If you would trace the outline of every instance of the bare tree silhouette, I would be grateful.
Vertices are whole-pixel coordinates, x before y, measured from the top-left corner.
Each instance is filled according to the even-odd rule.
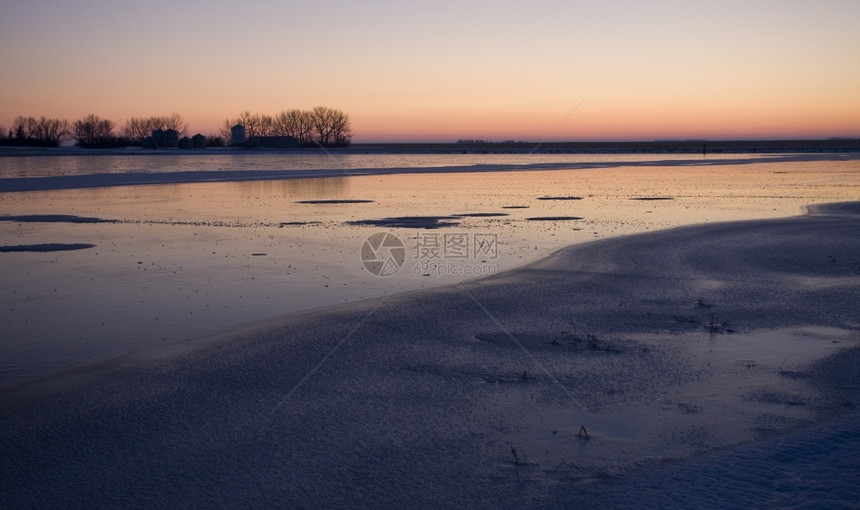
[[[160,129],[165,130],[172,129],[176,131],[180,137],[188,135],[188,125],[181,114],[173,113],[171,115],[163,116],[155,116],[143,118],[138,118],[132,117],[127,120],[122,129],[123,136],[128,139],[129,143],[135,145],[140,145],[146,137],[150,136],[152,132]]]
[[[340,110],[321,106],[318,106],[309,111],[296,109],[284,110],[273,116],[244,111],[238,117],[225,119],[220,135],[229,140],[231,128],[236,125],[244,126],[247,138],[275,136],[290,136],[296,138],[302,146],[314,146],[318,144],[327,147],[349,145],[352,136],[350,119],[348,115]]]
[[[73,132],[78,144],[82,147],[99,147],[116,145],[117,141],[113,134],[113,130],[114,126],[113,122],[107,119],[103,119],[94,114],[90,114],[82,119],[75,121],[73,125]]]
[[[47,118],[43,116],[38,119],[31,117],[19,116],[15,118],[6,143],[17,145],[44,146],[55,147],[59,146],[63,139],[67,137],[71,132],[69,122],[66,120]]]

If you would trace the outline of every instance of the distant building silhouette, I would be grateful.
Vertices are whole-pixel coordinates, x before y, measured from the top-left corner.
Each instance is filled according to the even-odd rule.
[[[299,140],[291,136],[260,136],[249,139],[246,138],[246,130],[243,124],[237,124],[230,129],[231,135],[231,146],[236,147],[253,148],[293,149],[302,147]]]
[[[192,147],[195,149],[206,149],[206,137],[199,133],[191,137],[192,143]]]
[[[168,148],[177,147],[179,139],[179,135],[178,131],[172,129],[168,129],[163,132],[163,146]]]
[[[179,134],[176,130],[170,129],[165,130],[157,129],[152,132],[151,136],[144,139],[142,146],[145,148],[174,148],[178,146],[179,138]]]
[[[178,148],[182,150],[189,150],[193,148],[193,142],[191,138],[187,137],[182,137],[182,138],[178,140]]]
[[[238,124],[231,128],[231,145],[236,146],[243,146],[246,141],[246,131],[244,125]]]
[[[152,132],[151,137],[152,142],[153,146],[157,148],[164,146],[164,130],[160,129],[157,129]]]

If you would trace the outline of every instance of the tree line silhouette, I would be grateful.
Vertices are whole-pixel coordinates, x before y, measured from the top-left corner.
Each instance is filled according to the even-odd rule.
[[[236,125],[244,126],[247,138],[289,136],[296,138],[301,145],[308,147],[315,146],[332,147],[345,146],[349,145],[352,135],[349,115],[340,110],[322,106],[318,106],[310,110],[291,109],[282,111],[275,115],[258,114],[245,111],[235,118],[225,120],[221,133],[226,139],[230,138],[232,127]]]
[[[116,131],[117,127],[113,121],[91,114],[73,122],[62,119],[17,116],[8,130],[0,125],[0,145],[39,147],[58,147],[68,141],[74,141],[76,145],[86,148],[112,148],[141,145],[156,130],[174,130],[181,136],[188,136],[188,124],[180,114],[175,113],[165,116],[131,117]],[[220,135],[209,135],[206,143],[210,146],[222,146],[229,142],[232,127],[238,124],[244,125],[247,139],[276,136],[293,136],[303,146],[341,147],[349,145],[352,135],[349,115],[340,110],[321,106],[308,110],[285,110],[275,115],[256,114],[246,111],[232,119],[226,119]]]
[[[71,126],[67,120],[54,119],[43,117],[37,118],[20,116],[15,118],[11,128],[7,131],[0,125],[0,144],[9,145],[51,147],[58,147],[62,141],[71,134]]]

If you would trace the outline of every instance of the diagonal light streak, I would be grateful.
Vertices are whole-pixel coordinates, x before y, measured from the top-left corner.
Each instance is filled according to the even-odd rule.
[[[275,412],[279,408],[300,388],[321,368],[322,368],[335,352],[339,350],[353,335],[364,323],[368,319],[385,303],[381,300],[377,305],[358,322],[341,340],[326,353],[323,357],[299,382],[295,384],[271,410],[271,412]]]

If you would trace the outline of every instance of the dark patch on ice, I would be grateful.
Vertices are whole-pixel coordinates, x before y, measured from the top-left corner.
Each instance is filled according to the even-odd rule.
[[[84,217],[73,215],[66,215],[55,214],[51,215],[12,215],[0,216],[0,221],[21,222],[38,222],[61,223],[116,223],[120,220],[107,219],[92,217]]]
[[[629,199],[631,200],[644,201],[657,201],[674,200],[674,198],[672,197],[633,197]]]
[[[265,256],[268,254],[266,253],[253,253],[250,255],[255,256]]]
[[[508,213],[484,212],[478,212],[474,213],[466,213],[451,215],[454,217],[500,217],[509,216]]]
[[[350,204],[369,203],[373,203],[373,200],[361,199],[316,199],[314,200],[305,200],[294,202],[301,204]]]
[[[442,377],[448,380],[455,377],[462,377],[487,383],[521,383],[529,378],[527,372],[523,378],[524,373],[507,371],[500,373],[495,373],[476,367],[454,367],[442,365],[430,364],[410,364],[404,366],[404,369],[421,374],[426,375]]]
[[[523,346],[534,352],[541,351],[574,355],[590,353],[613,354],[620,354],[631,347],[631,343],[616,339],[609,339],[590,334],[582,336],[567,331],[563,331],[558,334],[547,334],[540,332],[516,332],[513,336],[519,343],[514,343],[511,336],[507,333],[478,333],[474,335],[474,341],[492,344],[498,348],[518,349]]]
[[[678,409],[685,414],[697,414],[701,412],[702,408],[696,404],[678,403],[677,406]]]
[[[316,225],[320,224],[323,222],[317,221],[308,221],[310,222],[302,221],[296,221],[292,222],[282,222],[279,224],[279,228],[282,228],[286,226],[295,226]]]
[[[574,196],[545,196],[543,197],[538,197],[538,200],[557,200],[561,201],[582,200],[584,197]]]
[[[433,229],[452,226],[456,226],[460,224],[457,216],[408,216],[406,217],[394,217],[378,219],[374,219],[358,220],[346,222],[348,225],[371,226],[397,228],[410,228]]]
[[[579,220],[583,219],[582,217],[566,216],[543,216],[539,217],[530,217],[525,220],[532,221],[562,221],[575,220]]]
[[[802,396],[790,394],[784,392],[761,389],[757,389],[744,396],[744,400],[789,406],[805,406]]]
[[[0,246],[0,253],[19,252],[45,252],[68,251],[87,249],[95,246],[94,244],[86,243],[72,243],[68,244],[64,243],[42,243],[44,244],[26,245]]]
[[[473,213],[463,213],[445,216],[416,216],[394,217],[375,219],[358,220],[346,222],[349,225],[367,225],[383,227],[404,228],[435,229],[445,227],[451,227],[460,225],[460,219],[470,217],[504,217],[510,215],[506,213],[488,212],[477,212]]]
[[[513,205],[511,206],[502,206],[503,209],[527,209],[531,207],[527,205]]]

